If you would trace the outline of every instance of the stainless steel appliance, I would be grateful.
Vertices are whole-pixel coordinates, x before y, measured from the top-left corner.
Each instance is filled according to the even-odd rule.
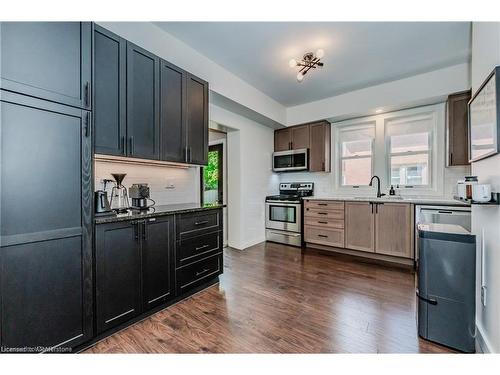
[[[442,206],[420,205],[415,206],[415,257],[418,267],[419,251],[418,226],[420,224],[449,224],[458,225],[470,232],[471,230],[471,208],[467,206]]]
[[[111,174],[115,180],[115,185],[112,190],[111,196],[111,200],[110,204],[111,208],[118,213],[125,212],[129,209],[129,204],[127,190],[122,183],[126,175],[126,174],[116,174]]]
[[[95,192],[95,215],[98,216],[109,215],[115,213],[113,212],[115,211],[111,210],[107,195],[107,192],[103,190],[99,190]]]
[[[418,333],[423,338],[446,345],[465,352],[475,352],[475,293],[476,249],[475,236],[461,226],[448,224],[418,224],[421,258],[418,276],[418,288],[416,292],[418,300]]]
[[[129,189],[129,194],[132,202],[131,207],[133,209],[142,210],[146,210],[155,205],[155,201],[150,198],[150,189],[147,183],[139,183],[137,184],[133,184]],[[148,206],[148,201],[152,201],[154,203]]]
[[[314,183],[279,183],[280,194],[266,197],[266,240],[300,247],[302,244],[302,197],[312,196]]]
[[[290,150],[275,152],[273,154],[273,172],[278,172],[305,171],[309,169],[309,160],[308,149],[299,149],[295,150]]]

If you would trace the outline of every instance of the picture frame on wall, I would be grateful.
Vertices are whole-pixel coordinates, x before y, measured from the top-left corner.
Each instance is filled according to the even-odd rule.
[[[496,66],[472,97],[468,104],[468,125],[469,147],[469,162],[475,162],[481,160],[499,153],[500,135],[500,106],[497,104],[500,97],[500,66]]]

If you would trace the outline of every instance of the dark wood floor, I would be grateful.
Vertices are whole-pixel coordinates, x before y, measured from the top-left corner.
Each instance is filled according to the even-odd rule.
[[[450,350],[418,338],[416,330],[414,275],[411,271],[367,263],[344,256],[324,254],[310,250],[301,253],[299,249],[269,243],[254,246],[244,251],[225,249],[225,273],[221,278],[221,282],[128,328],[109,337],[89,349],[87,353],[334,353],[387,353],[450,352]]]

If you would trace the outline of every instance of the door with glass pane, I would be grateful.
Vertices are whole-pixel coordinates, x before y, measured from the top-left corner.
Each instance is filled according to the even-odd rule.
[[[209,145],[208,159],[208,163],[206,167],[201,168],[202,204],[223,204],[223,144]]]
[[[266,228],[271,229],[291,231],[296,232],[300,232],[301,226],[299,213],[300,203],[290,203],[266,202]]]

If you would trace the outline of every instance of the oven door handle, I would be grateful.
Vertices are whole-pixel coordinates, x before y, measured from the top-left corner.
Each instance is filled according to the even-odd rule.
[[[293,206],[300,205],[301,202],[299,201],[287,201],[289,202],[284,201],[268,200],[267,199],[266,203],[271,203],[276,204],[276,203],[281,205],[284,206]]]
[[[268,229],[269,233],[277,235],[280,235],[292,237],[298,237],[302,235],[299,233],[295,233],[289,232],[285,233],[281,232],[276,232]]]

